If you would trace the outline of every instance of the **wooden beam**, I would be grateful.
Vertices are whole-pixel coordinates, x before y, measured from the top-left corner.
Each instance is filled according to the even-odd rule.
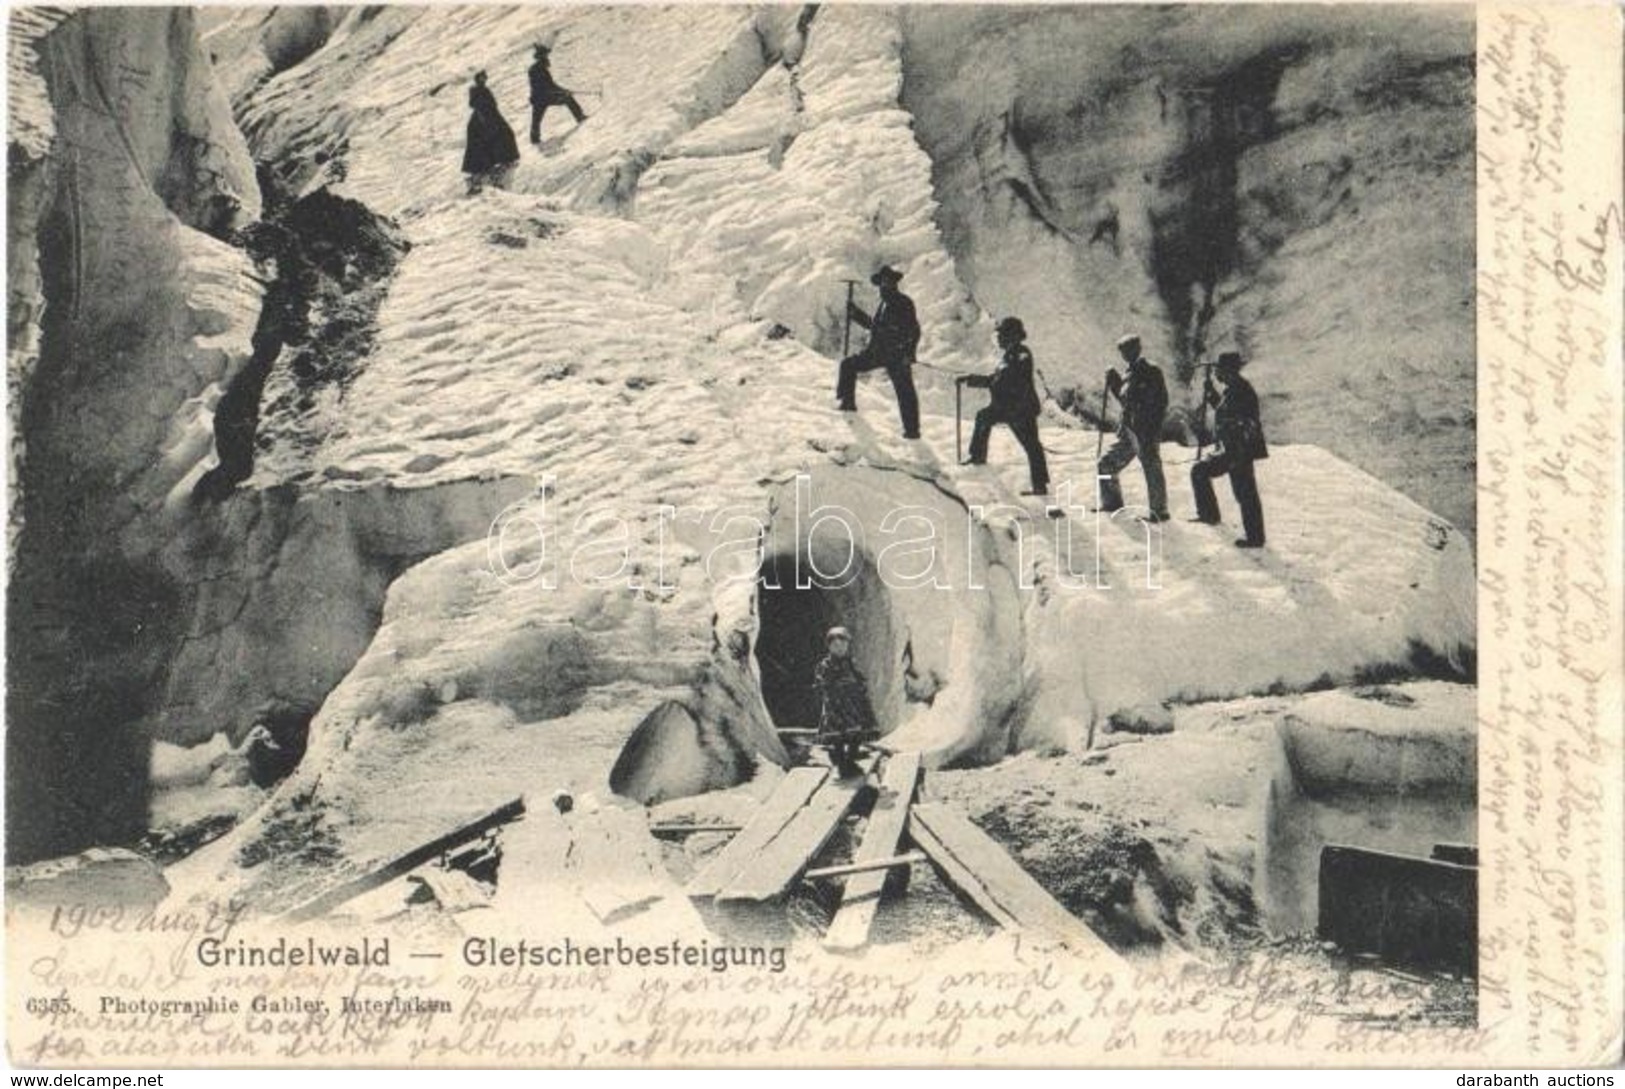
[[[700,834],[705,833],[736,833],[742,830],[743,826],[738,824],[717,823],[709,824],[688,824],[664,822],[648,826],[650,833],[657,836]]]
[[[850,863],[808,870],[804,875],[804,879],[811,880],[828,879],[869,874],[929,861],[922,852],[914,851],[902,855],[869,861]]]
[[[686,892],[693,898],[713,897],[741,870],[753,864],[758,854],[793,819],[828,776],[828,768],[800,767],[789,772],[741,832],[722,849],[688,884]]]
[[[865,774],[842,779],[828,778],[787,824],[715,896],[719,902],[761,902],[776,899],[787,891],[828,841],[867,784],[867,773],[875,763],[872,758],[862,764]]]
[[[910,835],[931,858],[947,881],[1002,925],[1044,934],[1073,951],[1120,964],[1120,957],[1103,940],[1051,896],[1009,854],[965,817],[940,804],[923,803],[915,805],[910,812]]]
[[[909,809],[916,797],[921,775],[921,755],[917,752],[904,752],[888,757],[883,771],[881,792],[869,817],[863,838],[854,856],[855,863],[898,854],[906,826]],[[887,872],[874,872],[846,882],[841,902],[823,941],[825,948],[837,951],[857,949],[865,945],[887,880]]]
[[[494,828],[518,819],[525,814],[524,798],[519,797],[464,825],[434,840],[415,848],[388,862],[369,868],[284,914],[280,919],[290,922],[304,921],[328,914],[343,903],[405,875],[449,850],[477,837]]]
[[[1011,929],[1021,929],[1018,920],[997,900],[969,866],[962,862],[937,835],[933,829],[911,812],[908,827],[908,837],[923,849],[945,883],[969,900],[996,924]]]

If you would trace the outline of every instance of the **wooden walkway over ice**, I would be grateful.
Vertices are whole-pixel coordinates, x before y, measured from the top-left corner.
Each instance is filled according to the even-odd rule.
[[[888,891],[906,883],[888,881],[892,874],[921,863],[930,863],[946,884],[1000,927],[1033,933],[1079,953],[1116,961],[1118,955],[1079,919],[1048,894],[1008,853],[964,816],[945,805],[922,800],[924,778],[920,753],[907,751],[868,760],[857,775],[841,778],[825,767],[798,767],[789,772],[756,813],[685,887],[689,897],[719,903],[759,903],[784,898],[802,881],[842,880],[841,901],[824,938],[825,948],[848,952],[866,946],[879,905]],[[866,808],[866,824],[849,862],[812,867],[845,819]]]

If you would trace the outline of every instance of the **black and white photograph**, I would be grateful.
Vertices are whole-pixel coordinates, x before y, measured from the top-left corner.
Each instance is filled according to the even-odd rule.
[[[1579,138],[1618,122],[1619,11],[1397,4],[835,5],[12,7],[8,13],[8,393],[4,835],[9,1060],[17,1067],[1397,1066],[1618,1061],[1620,1006],[1620,633],[1619,146]]]

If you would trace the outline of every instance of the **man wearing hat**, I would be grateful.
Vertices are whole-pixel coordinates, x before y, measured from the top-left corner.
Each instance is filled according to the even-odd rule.
[[[1254,471],[1254,461],[1269,457],[1260,419],[1259,400],[1252,386],[1239,373],[1245,362],[1237,351],[1222,352],[1212,370],[1225,387],[1222,396],[1214,388],[1211,377],[1204,384],[1204,402],[1216,405],[1215,431],[1219,449],[1192,467],[1191,478],[1197,509],[1197,522],[1219,524],[1220,513],[1212,482],[1215,477],[1228,474],[1243,523],[1244,537],[1234,541],[1238,548],[1262,548],[1265,543],[1264,521]]]
[[[530,143],[541,144],[541,126],[544,114],[549,106],[562,105],[568,109],[578,125],[586,120],[586,115],[573,95],[554,80],[550,72],[549,48],[539,43],[534,46],[534,62],[528,70],[532,111],[530,134]]]
[[[841,411],[856,411],[855,397],[856,377],[860,373],[884,367],[895,389],[905,438],[919,439],[919,419],[918,400],[912,377],[912,366],[921,332],[912,300],[897,288],[904,274],[889,266],[884,266],[871,277],[871,282],[879,288],[880,302],[872,318],[855,304],[849,303],[848,316],[871,333],[868,345],[857,354],[842,360],[839,367],[836,394]]]
[[[994,424],[1003,423],[1009,427],[1027,454],[1032,486],[1031,495],[1045,495],[1048,491],[1049,479],[1044,451],[1039,439],[1037,424],[1041,406],[1034,382],[1034,360],[1025,343],[1025,329],[1020,319],[1012,316],[1002,319],[996,326],[997,343],[1004,353],[996,369],[989,375],[963,375],[957,380],[974,388],[987,388],[991,394],[991,404],[976,414],[970,446],[969,464],[985,465],[988,443]]]
[[[820,703],[819,740],[828,746],[832,761],[841,775],[848,776],[857,773],[857,760],[862,743],[872,739],[878,732],[878,725],[869,698],[866,680],[850,658],[851,634],[845,627],[835,626],[826,633],[826,656],[815,666],[814,685]]]
[[[1130,334],[1116,342],[1120,356],[1129,366],[1126,380],[1115,368],[1108,371],[1106,382],[1108,392],[1117,397],[1122,407],[1122,417],[1116,441],[1100,460],[1097,467],[1102,511],[1113,512],[1124,506],[1118,474],[1137,457],[1145,477],[1152,522],[1166,522],[1169,518],[1165,481],[1160,460],[1160,435],[1169,401],[1166,385],[1161,371],[1142,356],[1139,336]]]

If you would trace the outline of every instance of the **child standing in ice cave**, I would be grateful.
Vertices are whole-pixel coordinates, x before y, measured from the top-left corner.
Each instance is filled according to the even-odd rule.
[[[862,744],[878,735],[878,725],[868,696],[866,680],[851,659],[851,634],[845,627],[830,628],[826,635],[827,653],[815,668],[814,685],[820,703],[819,740],[828,746],[832,762],[842,778],[859,774],[857,760]]]

